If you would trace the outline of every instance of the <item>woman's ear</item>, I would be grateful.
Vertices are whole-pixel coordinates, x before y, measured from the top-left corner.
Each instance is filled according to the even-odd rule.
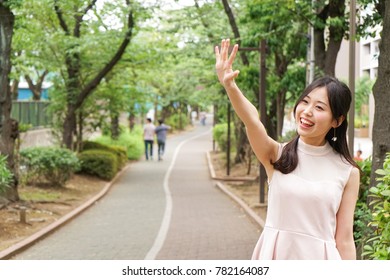
[[[343,116],[341,116],[337,119],[334,120],[332,126],[334,127],[332,128],[336,128],[338,127],[342,124],[345,119],[345,116],[341,115]]]

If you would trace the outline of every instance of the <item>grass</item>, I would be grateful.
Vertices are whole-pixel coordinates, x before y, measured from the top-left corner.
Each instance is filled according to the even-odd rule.
[[[57,200],[61,197],[61,193],[56,191],[50,190],[38,190],[40,189],[26,187],[26,188],[19,189],[19,195],[21,199],[21,200],[30,201],[52,201]]]

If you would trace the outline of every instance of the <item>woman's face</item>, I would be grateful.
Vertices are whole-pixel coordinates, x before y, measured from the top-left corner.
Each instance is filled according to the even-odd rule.
[[[297,105],[295,115],[297,126],[297,131],[303,141],[307,144],[320,146],[325,144],[325,137],[329,130],[334,127],[337,127],[337,121],[333,117],[328,98],[327,91],[325,87],[316,88],[303,98],[303,100]]]

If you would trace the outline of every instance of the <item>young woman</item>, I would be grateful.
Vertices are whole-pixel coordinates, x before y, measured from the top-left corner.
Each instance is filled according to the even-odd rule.
[[[235,44],[229,57],[228,51],[230,43],[228,39],[221,42],[221,48],[215,47],[217,77],[227,93],[235,111],[245,125],[250,144],[258,159],[265,168],[268,178],[269,189],[267,217],[265,226],[253,253],[252,259],[277,259],[281,260],[292,259],[357,259],[353,236],[354,209],[358,196],[360,173],[348,150],[346,135],[347,127],[346,117],[351,103],[351,93],[347,86],[334,78],[325,77],[315,81],[307,87],[296,103],[294,110],[298,136],[287,144],[280,144],[268,136],[264,126],[260,121],[257,110],[246,98],[235,83],[235,78],[240,74],[238,70],[233,71],[232,66],[239,47]]]

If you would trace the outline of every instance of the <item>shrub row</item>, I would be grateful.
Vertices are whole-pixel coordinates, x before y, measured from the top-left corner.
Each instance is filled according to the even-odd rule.
[[[123,167],[126,163],[128,159],[139,159],[143,152],[142,127],[137,127],[130,133],[129,129],[124,128],[122,133],[117,141],[105,136],[100,137],[94,141],[87,141],[83,142],[81,151],[78,155],[66,149],[47,147],[37,147],[20,150],[21,184],[40,184],[45,183],[63,186],[73,173],[78,172],[93,175],[108,180],[112,179]],[[0,191],[4,189],[7,184],[7,177],[1,169],[1,157],[0,160]]]
[[[220,150],[223,152],[227,151],[228,130],[228,124],[226,123],[219,123],[221,124],[216,124],[213,129],[213,137],[217,144]],[[230,124],[231,134],[231,144],[230,144],[232,148],[235,148],[236,137],[235,135],[234,128],[234,124],[232,123]]]
[[[368,225],[370,230],[363,249],[363,256],[376,260],[390,260],[390,153],[388,153],[383,164],[383,169],[376,170],[377,178],[378,183],[369,189],[369,196],[371,215],[370,220]]]
[[[45,183],[63,186],[73,173],[78,171],[80,168],[80,163],[75,153],[67,149],[50,147],[33,147],[31,148],[27,148],[20,151],[21,182],[27,184],[40,184]]]
[[[93,175],[108,180],[112,179],[117,173],[127,162],[127,155],[126,150],[121,147],[109,146],[94,142],[86,141],[83,146],[83,151],[77,155],[73,152],[67,149],[50,147],[39,147],[27,148],[20,151],[20,156],[21,184],[48,184],[62,186],[69,180],[74,173],[78,172]],[[7,176],[2,176],[5,186]],[[1,190],[3,188],[0,181]]]
[[[106,145],[96,142],[89,141],[85,141],[82,146],[82,152],[78,156],[81,162],[81,172],[84,173],[99,177],[106,180],[111,180],[117,173],[127,162],[127,154],[126,150],[122,147],[116,146],[110,146]]]
[[[141,126],[135,126],[131,133],[128,128],[121,128],[122,133],[120,135],[118,139],[113,139],[108,136],[102,136],[93,140],[96,142],[103,144],[107,146],[116,146],[121,147],[125,149],[127,153],[127,158],[130,160],[137,160],[143,155],[144,151],[144,147],[142,137],[143,131]]]

